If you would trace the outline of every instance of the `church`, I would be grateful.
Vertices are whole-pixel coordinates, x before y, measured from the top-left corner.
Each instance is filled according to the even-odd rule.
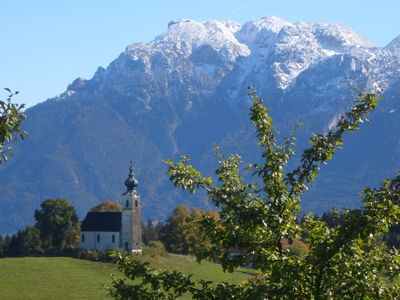
[[[126,192],[123,194],[125,203],[121,212],[88,212],[81,224],[80,249],[85,249],[106,250],[111,249],[122,248],[129,252],[142,253],[141,230],[141,214],[140,210],[141,204],[141,199],[139,194],[136,190],[139,181],[134,177],[132,163],[131,161],[128,178],[125,180]]]

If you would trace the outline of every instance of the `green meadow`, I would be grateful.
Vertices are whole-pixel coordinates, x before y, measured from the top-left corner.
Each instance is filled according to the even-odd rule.
[[[110,286],[111,281],[110,274],[119,274],[111,264],[95,262],[65,257],[23,257],[21,258],[6,258],[0,259],[0,299],[77,299],[112,299],[107,296],[106,286]],[[245,269],[232,273],[224,273],[219,265],[208,262],[204,262],[200,264],[196,263],[195,258],[188,256],[170,254],[163,256],[138,256],[142,261],[146,260],[154,267],[180,271],[186,274],[193,274],[194,279],[202,278],[218,282],[225,281],[237,283],[250,277],[250,275]]]

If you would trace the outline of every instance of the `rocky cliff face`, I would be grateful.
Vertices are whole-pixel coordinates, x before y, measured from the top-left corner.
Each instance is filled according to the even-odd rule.
[[[212,143],[220,143],[227,152],[239,152],[251,161],[257,159],[258,150],[254,145],[254,133],[247,118],[248,108],[247,86],[253,86],[273,110],[274,122],[284,135],[298,119],[304,124],[299,134],[299,151],[308,144],[304,140],[312,131],[323,131],[333,125],[339,113],[347,109],[358,92],[382,90],[383,103],[371,117],[373,123],[364,127],[350,138],[335,159],[322,172],[322,176],[306,195],[303,204],[305,209],[320,212],[335,206],[355,207],[359,202],[358,193],[364,184],[377,184],[384,176],[392,176],[400,167],[399,134],[400,49],[399,36],[384,48],[375,47],[368,41],[347,27],[340,25],[298,22],[293,24],[274,17],[266,17],[240,25],[229,21],[209,21],[204,23],[188,20],[170,22],[167,31],[149,43],[136,43],[131,45],[105,69],[100,67],[91,80],[77,79],[60,96],[37,105],[27,111],[28,119],[24,125],[30,136],[26,141],[18,144],[14,158],[0,167],[0,232],[11,232],[32,221],[33,210],[47,197],[64,197],[71,200],[82,216],[90,207],[107,198],[120,200],[129,160],[133,159],[137,176],[141,182],[138,190],[142,193],[144,218],[162,219],[179,203],[184,202],[194,206],[209,206],[204,195],[192,196],[175,189],[169,181],[162,160],[190,152],[194,162],[206,172],[211,172],[214,161],[211,154]]]

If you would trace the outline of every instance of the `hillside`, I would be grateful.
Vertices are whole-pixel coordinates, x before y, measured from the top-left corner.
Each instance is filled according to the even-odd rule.
[[[110,274],[114,271],[110,264],[98,263],[75,259],[55,257],[53,258],[39,258],[27,257],[25,258],[12,258],[0,259],[0,266],[1,270],[0,277],[0,298],[5,299],[107,299],[107,292],[102,285],[111,283]]]
[[[259,152],[255,145],[254,132],[248,119],[248,106],[247,87],[253,85],[271,109],[276,126],[285,136],[298,119],[304,123],[298,134],[298,151],[307,146],[307,137],[313,132],[323,132],[337,121],[338,115],[347,109],[357,92],[382,90],[383,103],[371,117],[372,123],[347,139],[343,148],[329,165],[322,170],[322,175],[306,195],[303,204],[304,209],[319,213],[333,207],[358,207],[359,193],[366,184],[375,185],[385,177],[392,176],[400,169],[399,126],[400,55],[398,37],[386,47],[376,47],[357,33],[342,25],[300,22],[290,23],[275,17],[264,17],[241,25],[228,21],[213,21],[201,22],[185,20],[170,22],[166,31],[148,43],[135,43],[129,46],[106,68],[100,67],[91,79],[77,79],[59,96],[28,109],[24,128],[30,135],[26,141],[17,144],[13,159],[0,167],[0,233],[12,232],[32,222],[33,212],[45,198],[64,197],[72,201],[82,219],[88,209],[104,199],[120,200],[129,162],[133,160],[143,202],[143,219],[164,219],[179,202],[206,208],[210,205],[202,194],[193,197],[174,188],[168,179],[162,159],[175,158],[187,153],[191,154],[194,163],[211,176],[215,160],[211,156],[213,143],[221,144],[225,153],[240,153],[249,162],[257,160]]]
[[[0,259],[0,298],[9,300],[30,299],[61,299],[110,299],[104,286],[110,285],[111,281],[110,274],[119,274],[110,264],[104,263],[99,263],[76,259],[61,257],[50,257],[42,258],[27,257],[23,258],[10,258]],[[193,274],[195,279],[203,278],[218,282],[224,281],[233,282],[239,282],[250,277],[247,273],[237,272],[235,274],[223,273],[220,266],[215,264],[205,262],[201,264],[197,264],[194,258],[185,256],[169,254],[168,256],[153,257],[141,257],[139,258],[150,262],[152,267],[180,271],[188,275]]]

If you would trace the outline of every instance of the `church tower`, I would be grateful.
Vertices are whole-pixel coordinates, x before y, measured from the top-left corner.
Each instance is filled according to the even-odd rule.
[[[121,247],[130,252],[140,253],[142,252],[141,221],[141,210],[140,212],[141,201],[140,196],[136,190],[136,188],[138,185],[138,180],[134,177],[133,172],[132,161],[129,170],[129,174],[124,184],[125,184],[127,191],[123,194],[125,197],[125,202],[123,206],[122,214],[121,239]]]

